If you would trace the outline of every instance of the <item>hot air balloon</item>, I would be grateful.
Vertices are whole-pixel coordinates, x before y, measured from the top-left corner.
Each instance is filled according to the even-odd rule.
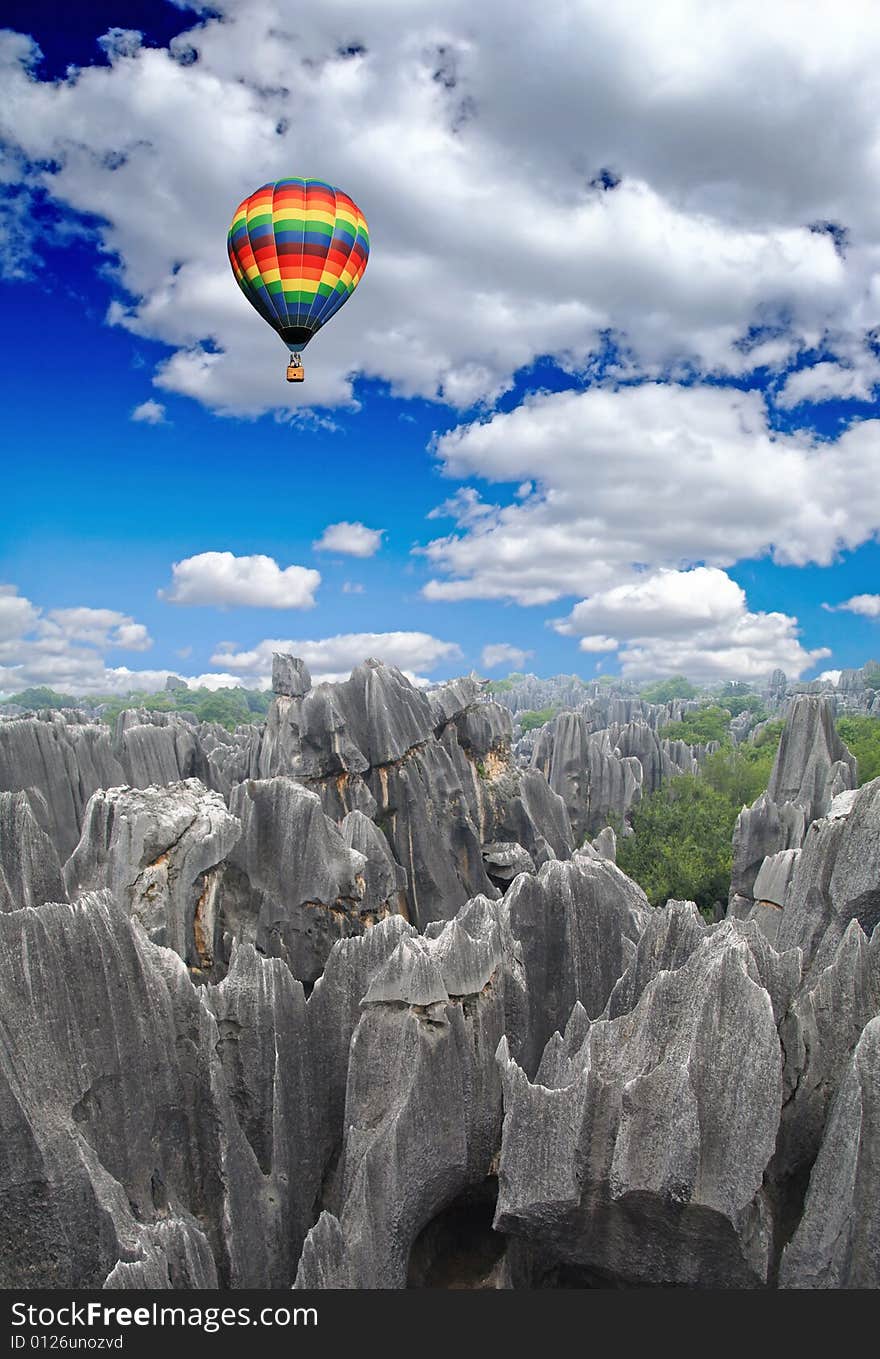
[[[300,351],[346,302],[361,279],[369,257],[369,234],[364,216],[349,195],[323,181],[305,178],[288,178],[264,185],[242,201],[235,213],[228,234],[228,254],[238,286],[258,313],[276,330],[291,352],[286,377],[291,383],[305,380]]]

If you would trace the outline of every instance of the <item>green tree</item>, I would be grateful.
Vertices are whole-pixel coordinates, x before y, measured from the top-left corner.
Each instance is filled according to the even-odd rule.
[[[517,715],[522,732],[527,732],[542,726],[556,716],[559,710],[556,706],[551,705],[541,710],[526,710]]]
[[[723,705],[730,713],[732,717],[738,716],[744,711],[748,710],[752,711],[757,719],[761,720],[766,717],[766,710],[760,695],[753,693],[739,696],[723,696],[722,701]]]
[[[262,690],[242,689],[248,709],[251,713],[261,716],[267,714],[273,695],[271,689]]]
[[[196,711],[199,720],[203,722],[215,722],[232,731],[238,725],[249,720],[251,714],[241,690],[227,689],[214,691],[198,704]]]
[[[840,717],[836,724],[839,733],[849,749],[858,761],[859,786],[880,776],[880,719],[866,714],[852,714]]]
[[[766,723],[759,743],[746,742],[735,748],[728,743],[706,759],[697,775],[681,775],[634,807],[630,817],[634,835],[618,838],[618,865],[641,885],[653,904],[662,906],[669,897],[694,900],[703,911],[727,897],[732,863],[732,834],[741,806],[751,804],[767,786],[784,723]]]
[[[722,742],[729,739],[730,712],[725,708],[714,705],[707,705],[685,714],[681,721],[668,724],[658,729],[659,736],[669,739],[680,739],[692,744],[705,743],[712,741]]]
[[[33,686],[2,700],[3,704],[13,704],[30,709],[56,709],[76,707],[82,701],[73,696],[59,693],[46,686]]]
[[[685,676],[679,675],[651,683],[640,690],[640,697],[649,702],[661,704],[666,703],[674,699],[687,699],[695,697],[698,691]]]
[[[634,835],[619,840],[617,861],[621,869],[641,885],[652,904],[661,906],[670,898],[694,900],[703,911],[709,910],[717,900],[725,900],[728,893],[732,863],[732,833],[739,807],[734,808],[731,800],[699,776],[681,775],[637,805],[630,816]]]
[[[746,743],[736,748],[724,747],[706,758],[700,774],[715,791],[725,797],[737,813],[743,805],[749,805],[767,788],[775,759],[779,738],[778,732],[775,739],[769,738],[759,746]]]

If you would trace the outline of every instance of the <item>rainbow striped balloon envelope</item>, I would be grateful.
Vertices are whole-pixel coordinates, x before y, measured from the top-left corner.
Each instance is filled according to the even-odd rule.
[[[289,178],[266,184],[244,199],[236,210],[228,234],[228,251],[233,273],[243,293],[260,315],[274,328],[292,351],[303,349],[315,333],[331,319],[353,293],[364,272],[369,254],[369,232],[362,212],[348,195],[324,181],[306,178]]]

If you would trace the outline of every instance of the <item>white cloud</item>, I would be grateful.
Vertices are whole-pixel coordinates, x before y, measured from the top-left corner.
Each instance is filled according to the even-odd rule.
[[[829,681],[835,685],[838,685],[842,671],[839,669],[830,669],[822,672],[818,677],[819,680],[824,681]]]
[[[497,643],[484,646],[481,655],[482,666],[486,669],[492,669],[502,665],[507,665],[519,671],[524,665],[527,659],[533,656],[534,652],[521,649],[508,643]]]
[[[98,694],[112,694],[125,695],[131,692],[156,692],[164,689],[167,678],[172,675],[183,679],[191,689],[203,688],[214,691],[225,688],[244,687],[250,688],[261,687],[239,676],[215,672],[186,676],[175,670],[133,670],[126,667],[112,667],[100,670],[87,680],[53,686],[64,692],[69,691],[75,695]],[[4,682],[0,670],[0,685]]]
[[[98,44],[110,59],[114,61],[124,57],[134,57],[142,47],[143,36],[140,31],[113,27],[105,34],[97,39]]]
[[[591,595],[640,578],[632,566],[680,568],[699,561],[722,569],[742,558],[769,555],[779,564],[831,564],[840,551],[871,540],[880,525],[880,420],[854,424],[833,441],[818,441],[802,430],[787,435],[771,430],[761,394],[710,387],[650,383],[613,390],[599,389],[536,396],[513,411],[457,427],[437,440],[436,451],[446,475],[506,483],[534,480],[534,494],[476,516],[472,499],[458,530],[430,542],[423,551],[438,573],[423,591],[428,599],[498,598],[539,605],[564,595]]]
[[[103,654],[108,650],[146,651],[154,644],[144,625],[119,611],[85,606],[43,610],[18,594],[14,586],[4,585],[0,587],[0,692],[15,692],[32,685],[48,685],[62,692],[77,694],[92,692],[123,692],[121,676],[135,674],[124,667],[107,669]],[[161,687],[168,672],[141,672],[150,682],[137,687]]]
[[[453,495],[431,510],[426,517],[430,520],[442,518],[453,518],[460,527],[477,523],[493,514],[493,507],[482,501],[477,490],[473,487],[462,486]],[[517,492],[518,498],[525,498],[533,489],[531,483],[526,483]]]
[[[121,649],[140,651],[148,650],[153,644],[153,640],[149,635],[145,626],[134,622],[127,622],[119,625],[114,635],[111,639],[110,644]]]
[[[616,638],[598,634],[591,634],[579,638],[579,650],[588,653],[603,653],[617,650],[620,644]]]
[[[593,640],[594,632],[604,627],[628,636],[650,633],[654,636],[687,636],[697,629],[725,624],[741,615],[745,604],[745,592],[721,570],[700,567],[686,572],[665,570],[596,595],[577,604],[568,618],[557,623],[556,631],[569,636],[583,635],[585,640]]]
[[[211,659],[212,664],[253,679],[263,679],[271,674],[273,653],[278,652],[296,655],[306,662],[315,679],[347,677],[352,668],[371,656],[400,668],[406,672],[431,671],[440,664],[458,659],[462,654],[458,644],[442,641],[424,632],[412,631],[342,634],[322,639],[266,639],[250,650],[236,650],[233,643],[221,644]]]
[[[51,609],[40,624],[41,635],[45,637],[58,637],[70,642],[84,644],[100,648],[114,648],[137,651],[144,651],[152,648],[153,640],[145,626],[136,622],[129,616],[114,610],[85,607]]]
[[[342,586],[342,592],[348,594],[362,594],[366,591],[364,585],[360,582],[354,582],[346,580]]]
[[[37,621],[39,612],[30,601],[20,596],[15,585],[0,584],[0,643],[19,637],[29,630]]]
[[[854,399],[869,402],[873,400],[873,389],[880,381],[880,363],[872,356],[864,355],[861,364],[851,366],[825,361],[797,371],[789,375],[777,399],[777,403],[783,408],[790,409],[803,402],[821,403],[833,400]]]
[[[313,542],[313,548],[318,551],[332,551],[360,558],[367,558],[373,556],[381,548],[384,529],[373,530],[358,522],[342,521],[326,527],[321,538]]]
[[[152,399],[148,399],[133,409],[130,417],[132,421],[154,425],[166,423],[166,408],[163,404]]]
[[[237,556],[228,551],[209,551],[175,562],[172,567],[172,583],[168,590],[159,591],[160,597],[171,603],[179,605],[200,605],[308,609],[315,605],[314,595],[321,581],[319,571],[295,565],[282,569],[274,559],[265,555]]]
[[[880,618],[880,595],[872,594],[861,594],[853,597],[835,606],[824,604],[823,608],[832,612],[847,612],[870,618]]]
[[[874,83],[880,36],[870,4],[814,0],[805,24],[797,4],[743,0],[707,11],[698,0],[667,6],[597,0],[518,14],[512,41],[508,5],[451,0],[443,6],[412,0],[402,24],[398,0],[333,0],[295,12],[270,0],[220,0],[220,17],[206,17],[167,51],[143,47],[133,30],[113,30],[101,41],[112,62],[84,69],[64,81],[41,80],[27,69],[28,47],[16,34],[3,39],[5,121],[38,182],[75,210],[93,213],[104,248],[120,258],[115,321],[174,348],[155,376],[159,389],[183,392],[221,411],[301,410],[303,401],[324,406],[351,400],[354,373],[388,380],[394,390],[463,404],[495,398],[540,353],[578,368],[609,330],[624,339],[628,367],[652,374],[684,362],[736,374],[760,362],[779,364],[824,335],[827,345],[871,325],[880,231]],[[375,249],[361,289],[307,353],[307,383],[296,392],[282,382],[282,347],[238,293],[218,249],[237,200],[283,167],[296,166],[302,146],[322,147],[321,173],[353,193],[370,221]],[[829,232],[807,229],[820,220],[848,227],[850,243],[843,258]],[[605,193],[595,183],[606,166],[622,179]],[[775,331],[742,346],[754,323]]]
[[[795,676],[831,653],[827,647],[805,650],[799,641],[797,619],[780,613],[755,613],[748,610],[745,592],[720,569],[696,568],[689,571],[663,571],[623,586],[613,587],[577,604],[568,617],[555,623],[558,632],[572,637],[582,635],[581,649],[589,651],[617,648],[623,674],[634,679],[681,672],[695,680],[736,679],[759,679],[778,666]],[[594,627],[612,626],[621,640],[595,636]]]

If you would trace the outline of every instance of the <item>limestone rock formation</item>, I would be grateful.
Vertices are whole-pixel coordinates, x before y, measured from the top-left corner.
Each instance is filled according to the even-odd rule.
[[[483,847],[482,854],[486,870],[490,878],[496,885],[504,887],[513,881],[522,872],[535,873],[535,865],[530,854],[517,841],[492,842]]]
[[[592,846],[598,855],[616,863],[617,851],[617,839],[614,829],[610,826],[605,826],[592,841]]]
[[[221,1284],[263,1287],[280,1284],[292,1269],[274,1222],[281,1185],[267,1184],[237,1116],[218,1051],[219,1029],[176,954],[152,945],[108,894],[85,894],[75,905],[52,904],[0,916],[1,1019],[7,1039],[0,1056],[7,1152],[14,1150],[0,1183],[0,1268],[4,1287],[100,1287],[106,1279],[120,1287],[119,1262],[140,1262],[153,1278],[163,1256],[178,1278],[206,1284],[214,1278],[198,1235],[204,1232]],[[277,1062],[288,1069],[298,1037],[294,1024],[286,1024]],[[260,969],[277,969],[283,985],[296,986],[280,963],[260,960]],[[134,1272],[128,1286],[145,1281],[143,1270]],[[267,1092],[273,1101],[281,1072]]]
[[[380,828],[361,811],[355,810],[347,814],[340,826],[343,841],[348,848],[363,856],[365,863],[363,868],[364,892],[360,908],[362,917],[372,922],[394,913],[407,914],[406,894],[407,873],[394,858],[387,840]]]
[[[803,843],[806,827],[805,814],[802,808],[790,802],[778,806],[765,791],[750,807],[744,807],[736,822],[733,838],[733,861],[731,885],[731,914],[746,916],[753,907],[755,882],[765,860],[781,852],[800,848]]]
[[[643,990],[631,1012],[591,1023],[582,1007],[575,1007],[564,1036],[549,1041],[534,1084],[509,1056],[506,1038],[498,1047],[505,1087],[505,1115],[496,1228],[516,1234],[574,1266],[629,1282],[725,1287],[762,1285],[768,1280],[773,1222],[763,1188],[763,1175],[773,1153],[782,1102],[782,1057],[770,997],[760,981],[747,939],[717,930],[700,944],[682,968],[660,972]]]
[[[230,812],[241,822],[242,836],[229,855],[230,868],[223,885],[220,901],[225,929],[234,937],[256,943],[263,953],[285,959],[296,977],[311,985],[320,974],[335,940],[363,930],[366,921],[389,909],[387,900],[398,892],[392,888],[384,900],[367,900],[366,855],[350,848],[336,824],[323,813],[319,796],[289,778],[280,777],[236,784],[230,796]],[[393,869],[382,852],[377,849],[376,873],[383,889]]]
[[[880,780],[855,790],[852,757],[836,744],[832,704],[873,705],[875,689],[855,675],[831,692],[782,693],[789,720],[770,790],[738,819],[729,918],[710,925],[690,901],[655,909],[618,867],[610,817],[625,817],[640,795],[699,765],[709,750],[663,736],[690,704],[650,705],[627,689],[526,677],[492,696],[474,675],[423,692],[397,670],[369,659],[342,684],[313,684],[301,660],[276,656],[267,722],[231,731],[184,716],[132,709],[110,728],[77,711],[8,718],[0,722],[0,1078],[6,1156],[0,1168],[0,1283],[7,1287],[155,1288],[692,1286],[877,1287],[877,1056],[880,1046]],[[515,751],[512,715],[541,699],[572,704]]]
[[[613,988],[635,952],[636,944],[649,918],[650,908],[643,892],[612,863],[599,857],[580,857],[570,862],[546,863],[536,876],[519,876],[503,899],[503,911],[521,951],[529,1012],[528,1030],[514,1046],[517,1059],[529,1075],[533,1075],[544,1047],[554,1030],[564,1026],[577,1000],[591,1017],[601,1014]]]
[[[765,857],[758,871],[753,885],[754,903],[744,918],[756,921],[767,938],[772,941],[777,940],[789,887],[801,853],[801,849],[785,849]]]
[[[217,902],[224,862],[240,837],[241,823],[229,813],[221,797],[194,779],[159,788],[114,788],[94,793],[85,812],[83,833],[64,870],[67,891],[71,898],[105,888],[142,924],[150,940],[174,950],[190,967],[209,971],[220,953],[217,923]]]
[[[756,902],[770,899],[758,897],[756,881],[767,858],[785,866],[785,872],[794,871],[794,860],[776,859],[783,851],[800,849],[812,824],[831,813],[832,805],[843,806],[839,800],[856,788],[856,763],[839,736],[834,725],[833,699],[825,695],[802,694],[795,698],[789,709],[767,790],[748,808],[743,808],[735,828],[729,913],[744,919],[756,909]],[[759,906],[758,911],[772,935],[782,925]],[[765,884],[772,870],[768,866],[764,878]],[[802,864],[799,871],[806,872],[809,864]]]
[[[857,1045],[831,1115],[819,1155],[813,1170],[802,1220],[782,1259],[780,1286],[786,1288],[880,1288],[880,1017],[872,1019],[865,1027]]]
[[[64,901],[66,897],[61,865],[52,842],[39,825],[32,809],[31,801],[26,793],[0,792],[0,912],[41,905],[47,901]]]
[[[773,1174],[780,1183],[802,1175],[812,1164],[817,1155],[831,1104],[843,1079],[848,1062],[865,1025],[880,1012],[880,931],[869,940],[857,922],[852,920],[826,968],[808,974],[806,984],[785,1013],[780,1032],[786,1056],[785,1071],[786,1097]]]
[[[544,774],[552,790],[563,799],[576,842],[581,844],[587,835],[598,832],[612,813],[622,819],[641,796],[644,773],[636,756],[623,757],[615,750],[608,730],[592,733],[581,713],[565,712],[538,733],[532,758],[533,767]]]
[[[780,805],[786,802],[792,802],[804,808],[807,823],[826,814],[835,793],[856,786],[856,763],[838,734],[834,724],[834,713],[831,701],[824,696],[801,695],[794,700],[786,722],[767,792],[769,799]]]
[[[207,764],[199,741],[197,723],[193,715],[158,712],[147,710],[127,710],[119,714],[114,729],[113,750],[125,773],[124,782],[139,788],[170,783],[183,779],[196,778],[206,782]]]
[[[405,935],[380,971],[374,973],[352,1041],[348,1079],[339,1212],[322,1218],[305,1246],[296,1287],[404,1287],[411,1246],[424,1225],[469,1184],[484,1181],[499,1141],[502,1091],[492,1056],[504,1030],[504,994],[500,934],[488,902],[486,908],[464,913],[429,940]]]
[[[113,752],[108,728],[102,724],[67,722],[62,714],[52,714],[45,719],[26,717],[0,724],[0,791],[36,790],[43,799],[32,804],[39,823],[51,840],[60,859],[66,859],[79,839],[84,809],[91,795],[98,789],[122,785],[127,782],[124,770]]]
[[[852,798],[843,796],[834,802],[832,814],[811,824],[788,887],[778,935],[780,948],[800,947],[807,959],[823,967],[830,961],[851,920],[855,919],[869,936],[880,919],[880,848],[877,831],[880,814],[880,778],[858,789]]]
[[[312,687],[311,675],[305,662],[300,658],[276,652],[273,656],[272,688],[274,695],[302,698]]]

